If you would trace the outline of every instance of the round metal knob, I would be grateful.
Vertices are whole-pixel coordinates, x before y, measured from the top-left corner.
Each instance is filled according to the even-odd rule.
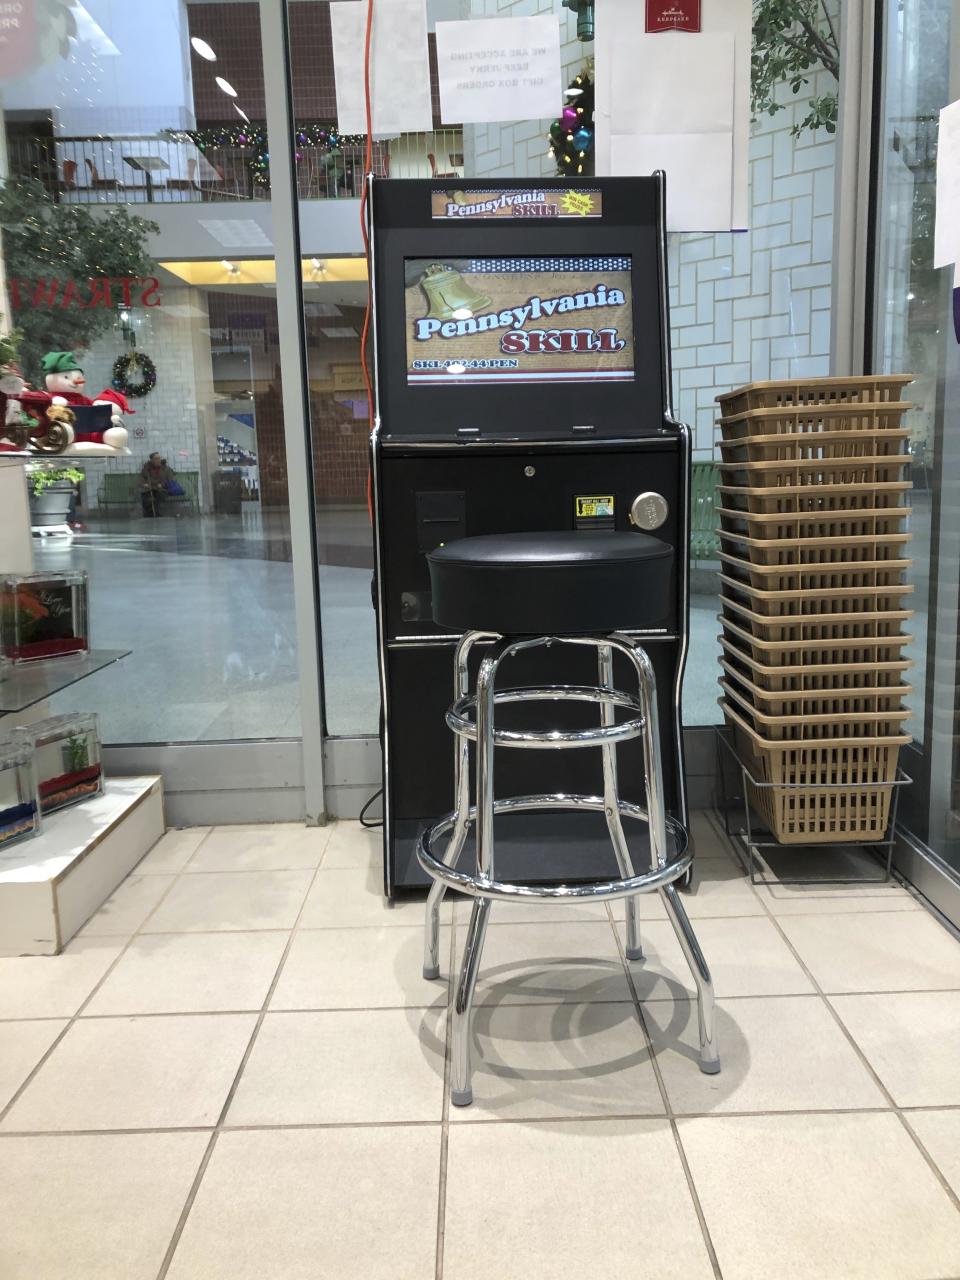
[[[662,526],[666,520],[669,512],[669,506],[667,500],[660,494],[654,491],[647,491],[638,495],[631,504],[629,518],[632,524],[645,531],[652,531]]]

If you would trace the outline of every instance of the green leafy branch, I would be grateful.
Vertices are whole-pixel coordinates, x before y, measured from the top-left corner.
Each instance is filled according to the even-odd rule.
[[[835,23],[823,0],[755,0],[753,18],[753,42],[751,62],[751,105],[754,118],[764,115],[773,116],[787,106],[777,98],[777,89],[783,83],[789,84],[793,94],[798,95],[818,72],[825,70],[839,83],[839,39]],[[794,138],[804,131],[822,129],[831,134],[837,130],[838,97],[836,91],[810,97],[805,117],[791,127]]]

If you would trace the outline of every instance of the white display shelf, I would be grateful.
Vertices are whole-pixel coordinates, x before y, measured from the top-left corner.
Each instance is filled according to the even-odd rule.
[[[0,854],[0,956],[57,955],[162,835],[164,830],[162,779],[157,776],[107,778],[103,795],[46,817],[39,835],[11,846]]]

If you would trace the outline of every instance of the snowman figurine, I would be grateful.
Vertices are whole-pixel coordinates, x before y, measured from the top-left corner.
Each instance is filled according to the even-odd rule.
[[[48,352],[41,361],[49,404],[56,406],[77,407],[109,404],[111,408],[111,426],[103,430],[84,431],[78,422],[70,452],[97,454],[102,453],[125,452],[129,435],[123,425],[122,410],[130,411],[123,396],[111,389],[106,389],[94,400],[83,394],[86,381],[82,368],[72,351]]]

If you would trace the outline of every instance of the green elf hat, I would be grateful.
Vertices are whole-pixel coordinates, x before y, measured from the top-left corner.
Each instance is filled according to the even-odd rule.
[[[41,359],[41,369],[44,374],[64,373],[74,371],[82,371],[82,367],[72,351],[53,351],[47,353]]]

